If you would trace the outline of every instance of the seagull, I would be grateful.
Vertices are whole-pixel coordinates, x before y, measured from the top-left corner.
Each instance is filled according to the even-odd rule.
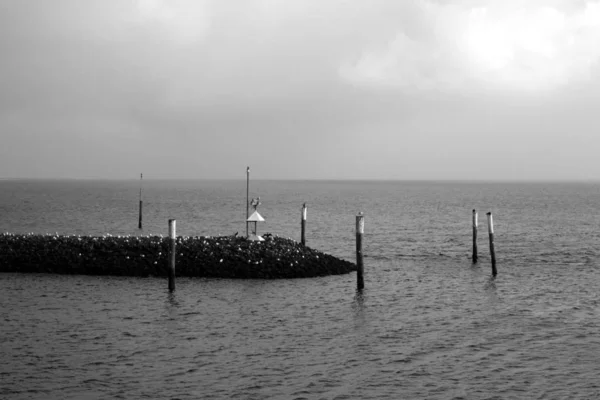
[[[254,207],[255,211],[260,204],[261,204],[260,199],[260,197],[256,198],[253,198],[250,204]]]

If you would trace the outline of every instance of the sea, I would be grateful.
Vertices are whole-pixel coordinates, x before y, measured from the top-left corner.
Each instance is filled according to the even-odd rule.
[[[355,262],[355,220],[360,211],[365,217],[364,250],[365,290],[356,291],[356,274],[289,280],[243,280],[178,278],[175,292],[169,293],[166,278],[144,278],[42,274],[0,273],[0,399],[600,399],[600,183],[518,182],[318,181],[282,181],[250,180],[249,198],[261,197],[258,210],[266,221],[257,225],[259,235],[266,233],[300,240],[301,205],[307,205],[306,245],[347,260]],[[135,180],[0,180],[0,232],[71,235],[167,235],[169,218],[176,219],[178,236],[246,235],[246,180],[143,180]],[[492,277],[486,212],[492,212],[498,276]],[[472,210],[479,212],[478,263],[472,263]],[[143,229],[137,229],[140,187],[143,204]]]

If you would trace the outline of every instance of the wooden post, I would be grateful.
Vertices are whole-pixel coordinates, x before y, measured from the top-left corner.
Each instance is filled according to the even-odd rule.
[[[246,206],[246,237],[250,236],[249,235],[248,228],[248,221],[247,221],[249,217],[249,181],[250,169],[248,165],[247,170],[247,191]]]
[[[473,233],[473,238],[472,261],[473,263],[477,263],[478,259],[477,242],[477,233],[478,219],[478,215],[475,209],[473,209],[472,223]]]
[[[143,201],[141,200],[139,200],[139,217],[138,228],[141,229],[142,229],[142,217]]]
[[[495,278],[496,274],[497,276],[496,261],[493,238],[493,222],[492,213],[488,211],[487,215],[489,236],[490,248],[492,267],[492,274]]]
[[[169,235],[170,241],[169,245],[168,268],[168,287],[170,292],[173,292],[175,289],[175,275],[176,253],[176,219],[169,219]]]
[[[138,228],[141,229],[142,229],[142,211],[143,207],[142,194],[142,184],[143,174],[140,174],[140,181],[139,200],[139,217]]]
[[[305,234],[306,228],[307,210],[306,203],[304,203],[302,208],[301,217],[301,243],[304,247],[306,244],[306,239]]]
[[[364,271],[363,256],[362,245],[364,230],[364,217],[361,211],[356,217],[356,253],[357,275],[357,288],[360,292],[364,287]]]

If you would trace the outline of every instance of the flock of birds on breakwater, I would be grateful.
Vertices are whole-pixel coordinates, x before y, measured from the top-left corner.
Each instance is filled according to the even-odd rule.
[[[104,275],[143,276],[167,276],[170,238],[159,236],[95,236],[20,234],[0,234],[0,272],[29,272]],[[269,279],[310,277],[349,273],[356,270],[357,265],[305,246],[291,239],[265,234],[263,242],[256,242],[237,235],[216,237],[180,236],[176,238],[176,272],[178,276]]]

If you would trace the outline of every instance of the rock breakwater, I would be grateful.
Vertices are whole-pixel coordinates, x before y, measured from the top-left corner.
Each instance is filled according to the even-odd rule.
[[[169,238],[160,236],[76,236],[23,234],[0,234],[0,272],[33,272],[73,274],[139,276],[167,276]],[[176,238],[176,276],[197,277],[274,279],[310,277],[349,273],[356,270],[355,264],[304,246],[294,240],[268,235],[263,242],[253,242],[241,237],[180,237]]]

